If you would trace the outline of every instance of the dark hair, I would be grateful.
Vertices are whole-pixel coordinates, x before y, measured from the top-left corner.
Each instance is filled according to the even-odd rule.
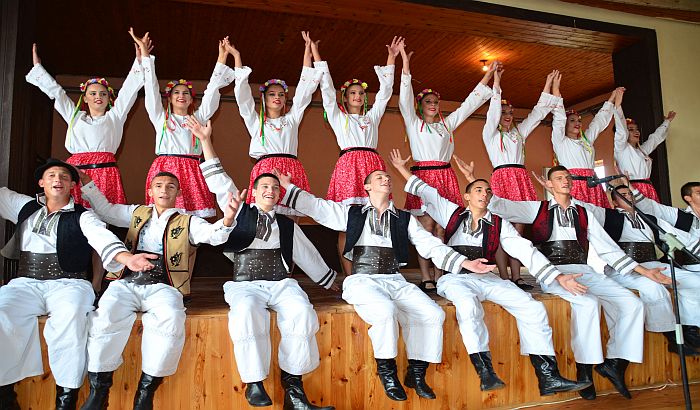
[[[490,182],[485,179],[476,179],[468,184],[465,189],[465,193],[469,193],[471,190],[474,184],[478,182],[484,182],[488,185],[490,186]]]
[[[547,179],[549,180],[551,179],[551,175],[556,172],[563,171],[569,172],[567,168],[561,165],[557,165],[549,169],[547,173]]]
[[[165,171],[160,171],[162,172],[158,172],[156,175],[155,174],[151,180],[151,184],[153,180],[154,179],[158,177],[167,177],[175,179],[179,189],[180,183],[180,182],[177,176],[172,173]]]
[[[692,181],[693,182],[688,182],[684,184],[681,188],[681,194],[682,198],[686,204],[690,205],[690,203],[689,202],[685,200],[685,196],[692,196],[692,188],[699,187],[700,187],[700,182]]]
[[[264,178],[272,178],[278,182],[279,184],[280,182],[279,178],[275,175],[271,173],[262,173],[255,178],[253,183],[253,187],[257,189],[259,180],[263,179]]]
[[[363,184],[366,185],[370,183],[370,178],[372,174],[378,171],[384,171],[381,169],[375,169],[371,171],[370,171],[365,178]]]
[[[614,200],[620,195],[618,191],[622,189],[626,189],[630,190],[631,188],[628,186],[623,184],[619,184],[621,185],[613,186],[610,191],[612,199]]]

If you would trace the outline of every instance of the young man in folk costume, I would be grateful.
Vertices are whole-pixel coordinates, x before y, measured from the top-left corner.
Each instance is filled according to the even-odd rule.
[[[360,317],[371,326],[368,332],[372,343],[379,377],[389,398],[396,400],[406,400],[407,396],[397,376],[396,360],[400,323],[409,361],[404,383],[415,390],[420,397],[431,399],[437,397],[425,379],[429,363],[441,363],[444,311],[415,285],[406,281],[399,271],[399,267],[408,263],[408,243],[415,245],[419,254],[430,259],[443,270],[459,272],[462,268],[481,273],[491,270],[493,266],[484,264],[485,259],[470,260],[446,246],[422,227],[415,217],[408,212],[396,208],[390,198],[392,186],[391,177],[386,171],[376,170],[367,175],[364,185],[370,199],[366,205],[345,205],[317,198],[290,183],[290,175],[279,175],[282,186],[287,190],[282,203],[308,215],[324,226],[348,233],[343,256],[353,261],[352,273],[343,283],[343,299],[353,305]]]
[[[224,253],[233,261],[233,280],[224,284],[225,299],[231,307],[229,315],[229,331],[234,347],[234,354],[241,379],[246,385],[245,396],[251,406],[270,406],[272,402],[264,387],[263,381],[269,376],[271,353],[269,308],[277,312],[277,323],[281,336],[278,359],[281,370],[281,381],[285,391],[284,410],[332,410],[332,406],[318,407],[309,402],[303,389],[302,376],[316,369],[321,364],[315,335],[319,329],[318,317],[307,295],[290,275],[292,267],[296,264],[317,284],[327,289],[340,290],[335,284],[336,272],[329,268],[299,226],[288,217],[276,212],[280,194],[280,183],[275,175],[263,173],[255,178],[253,184],[253,204],[242,204],[236,218],[237,224],[224,247]],[[189,117],[186,125],[201,141],[206,161],[200,165],[208,185],[222,208],[226,206],[227,197],[233,194],[245,200],[246,189],[239,193],[232,179],[225,173],[211,142],[211,124],[202,125],[193,117]]]
[[[611,279],[594,271],[586,262],[589,244],[593,245],[599,256],[613,268],[624,275],[634,271],[657,282],[666,283],[670,280],[657,268],[648,269],[629,258],[609,236],[595,218],[591,218],[585,208],[572,202],[571,194],[572,182],[571,175],[564,166],[555,166],[548,173],[547,187],[552,190],[554,197],[548,201],[510,201],[494,196],[488,206],[492,212],[515,223],[533,224],[533,241],[544,255],[563,273],[584,273],[576,280],[588,288],[585,295],[573,295],[557,282],[541,284],[543,291],[557,295],[571,303],[572,345],[576,361],[578,381],[592,381],[593,364],[597,364],[596,371],[610,380],[615,388],[625,397],[632,398],[623,380],[629,361],[641,363],[643,356],[644,311],[642,302],[634,294]],[[607,345],[606,354],[607,358],[603,360],[600,326],[600,307],[602,303],[610,336]],[[579,392],[584,399],[595,399],[595,387],[591,386]]]
[[[99,254],[105,269],[117,270],[126,266],[134,271],[152,267],[146,255],[132,255],[95,214],[74,202],[70,192],[79,181],[78,173],[71,165],[51,158],[45,164],[37,168],[34,175],[43,192],[34,198],[14,192],[4,187],[0,188],[0,217],[18,225],[15,234],[2,251],[2,255],[11,259],[19,259],[17,277],[0,288],[0,344],[2,351],[0,358],[0,409],[19,409],[13,384],[25,378],[43,374],[42,358],[37,316],[48,315],[44,329],[50,367],[56,382],[56,409],[75,409],[79,390],[84,378],[86,363],[85,349],[88,333],[88,313],[93,310],[94,291],[86,276],[91,264],[92,248]]]
[[[547,313],[542,303],[534,300],[531,295],[509,280],[501,278],[488,272],[482,275],[463,270],[459,274],[447,273],[438,280],[437,292],[455,304],[462,337],[470,358],[481,380],[481,391],[501,388],[506,385],[497,376],[492,366],[488,332],[484,320],[484,312],[480,301],[487,299],[502,306],[516,317],[521,339],[521,353],[529,356],[538,378],[541,396],[560,392],[580,390],[589,386],[590,382],[574,382],[563,378],[559,375]],[[523,262],[539,281],[549,283],[556,281],[564,288],[573,294],[583,294],[587,288],[575,281],[582,274],[572,275],[562,274],[526,239],[522,238],[511,224],[488,211],[487,207],[492,194],[490,186],[486,180],[478,179],[469,183],[464,194],[466,208],[453,203],[440,195],[438,191],[410,172],[406,165],[409,159],[402,159],[399,151],[395,149],[391,156],[392,164],[407,181],[405,191],[420,197],[429,215],[445,229],[445,243],[471,260],[484,257],[493,263],[499,246],[511,255]]]
[[[175,373],[185,341],[185,312],[183,296],[189,296],[191,275],[195,260],[197,245],[204,243],[219,245],[226,241],[235,224],[234,216],[240,203],[237,197],[229,197],[222,219],[213,224],[195,216],[184,214],[183,210],[175,207],[177,197],[180,193],[179,181],[173,174],[162,172],[152,178],[149,193],[153,201],[152,205],[122,205],[109,203],[86,174],[81,174],[83,197],[89,201],[96,213],[110,225],[129,228],[124,244],[135,252],[154,256],[152,268],[139,270],[125,269],[115,273],[107,273],[107,279],[113,280],[100,299],[97,311],[92,315],[88,343],[88,371],[91,395],[81,409],[100,410],[107,407],[113,373],[123,362],[122,355],[138,312],[143,312],[142,373],[134,401],[134,409],[152,409],[154,393],[164,378]]]

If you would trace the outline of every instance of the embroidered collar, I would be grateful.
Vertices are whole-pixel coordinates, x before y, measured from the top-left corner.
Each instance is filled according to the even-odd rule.
[[[398,212],[395,207],[393,201],[389,200],[389,205],[386,211],[388,211],[392,216],[397,217],[398,217]],[[368,200],[367,204],[364,205],[362,209],[362,213],[366,213],[369,209],[374,209],[378,211]]]
[[[553,198],[549,200],[549,202],[548,209],[551,210],[557,207],[559,207],[563,209],[569,209],[569,208],[573,209],[573,211],[577,213],[578,211],[573,201],[571,201],[569,206],[566,208],[561,207],[561,205]]]
[[[266,214],[270,215],[273,219],[275,217],[276,211],[275,207],[273,207],[273,209],[267,212],[265,212],[258,204],[252,203],[254,204],[250,204],[251,208],[253,207],[257,208],[257,210],[262,216],[262,214]]]
[[[61,212],[74,211],[75,207],[75,204],[73,199],[71,195],[69,200],[68,204],[67,204],[59,210],[56,212]],[[44,193],[37,193],[36,196],[36,201],[45,208],[48,214],[48,210],[46,202],[46,198]]]
[[[486,214],[479,219],[492,226],[494,225],[492,213],[488,210],[487,210]],[[466,208],[465,210],[460,213],[460,215],[468,214],[468,220],[471,220],[472,216],[472,213],[469,208]]]

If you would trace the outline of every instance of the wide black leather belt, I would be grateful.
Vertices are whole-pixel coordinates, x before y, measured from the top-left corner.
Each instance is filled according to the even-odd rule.
[[[474,259],[484,258],[483,248],[479,246],[471,246],[461,245],[459,246],[452,246],[452,250],[453,249],[470,260],[476,260]],[[472,272],[465,269],[460,270],[460,274],[467,274]]]
[[[355,246],[353,249],[352,274],[392,274],[399,273],[399,264],[396,258],[393,248],[369,246]]]
[[[654,244],[649,242],[619,242],[618,244],[623,251],[631,258],[638,263],[649,262],[658,260],[656,253]]]
[[[281,249],[248,249],[235,253],[233,261],[234,265],[233,281],[250,281],[257,280],[278,281],[290,277],[284,265],[282,257]]]
[[[177,154],[160,154],[157,156],[162,157],[174,157],[188,159],[195,160],[199,162],[203,162],[204,160],[202,156],[195,155]]]
[[[411,166],[410,169],[413,172],[420,170],[432,170],[447,169],[451,168],[451,163],[447,163],[443,165],[432,165],[420,166],[422,165]]]
[[[24,251],[20,252],[19,264],[17,274],[18,277],[25,277],[43,280],[66,279],[87,279],[87,272],[66,272],[62,270],[59,264],[57,253],[42,254]]]
[[[679,264],[683,266],[686,265],[695,265],[699,263],[695,260],[690,258],[685,252],[681,251],[676,251],[674,254],[674,260]]]
[[[162,283],[170,285],[170,280],[164,268],[164,260],[162,255],[153,254],[158,256],[158,258],[149,260],[150,263],[153,264],[154,268],[148,271],[134,272],[126,268],[123,273],[121,279],[137,285],[150,285]],[[145,252],[137,252],[140,253],[147,253]]]
[[[559,241],[552,241],[541,243],[538,247],[541,253],[554,265],[577,264],[587,264],[587,254],[576,240],[561,240]]]
[[[290,154],[278,153],[280,154],[269,154],[263,155],[256,159],[256,163],[268,158],[272,158],[277,157],[284,158],[297,159],[297,156]]]
[[[115,162],[104,162],[106,163],[85,164],[75,166],[80,169],[95,169],[102,168],[117,167],[117,163]]]
[[[492,170],[495,171],[500,169],[511,168],[518,168],[525,169],[527,168],[523,165],[519,164],[504,164],[496,167]]]
[[[344,154],[355,151],[365,151],[372,152],[376,154],[378,154],[376,150],[372,148],[364,147],[352,147],[340,151],[339,157],[340,156],[341,158]]]

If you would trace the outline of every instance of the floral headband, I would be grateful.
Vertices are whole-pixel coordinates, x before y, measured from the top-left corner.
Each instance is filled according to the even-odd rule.
[[[512,107],[512,105],[510,101],[506,99],[502,99],[501,102],[502,105],[504,105]]]
[[[259,87],[260,92],[263,93],[266,91],[269,86],[273,85],[277,85],[281,86],[284,90],[285,93],[288,92],[288,87],[285,81],[280,79],[271,79],[267,81],[264,84]]]
[[[423,89],[421,92],[416,95],[415,99],[417,103],[421,101],[424,97],[430,94],[432,94],[436,95],[439,100],[440,98],[440,94],[436,91],[430,88],[426,88],[428,89]]]
[[[368,86],[367,83],[362,81],[358,79],[353,79],[348,81],[347,81],[342,85],[340,89],[341,93],[345,93],[345,92],[349,86],[354,85],[359,85],[364,89],[362,90],[366,90]]]
[[[175,86],[181,85],[185,85],[188,89],[189,90],[192,97],[195,97],[195,93],[193,89],[192,83],[193,82],[182,79],[177,80],[169,81],[166,85],[164,89],[164,93],[166,97],[168,97]]]
[[[634,119],[630,118],[626,118],[626,122],[628,125],[633,124],[637,125],[637,123]]]
[[[99,84],[107,88],[109,95],[110,103],[115,99],[115,93],[113,89],[105,78],[91,78],[85,82],[80,84],[80,92],[85,93],[88,86],[94,84]]]
[[[575,115],[579,117],[580,120],[581,116],[576,110],[572,109],[571,110],[567,110],[565,114],[566,114],[567,117],[571,115]]]

